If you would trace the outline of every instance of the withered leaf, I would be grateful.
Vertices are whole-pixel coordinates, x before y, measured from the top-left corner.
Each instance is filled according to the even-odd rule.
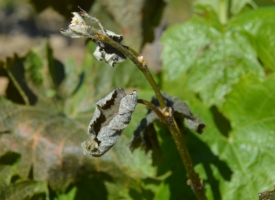
[[[97,59],[101,61],[103,60],[104,61],[113,67],[114,67],[115,64],[125,61],[126,57],[126,56],[119,51],[117,49],[106,43],[104,43],[95,39],[94,35],[99,33],[98,30],[91,26],[87,25],[82,17],[87,18],[94,22],[98,24],[101,30],[101,34],[106,35],[116,42],[120,44],[123,40],[123,36],[108,30],[104,30],[104,29],[100,22],[95,18],[91,16],[85,11],[81,9],[80,13],[75,12],[71,13],[74,15],[71,22],[66,30],[61,29],[60,31],[62,35],[73,38],[91,38],[97,45],[97,47],[94,53],[94,55]]]
[[[134,132],[131,140],[130,147],[131,151],[133,151],[140,146],[143,147],[148,151],[147,148],[151,149],[150,148],[148,142],[145,135],[148,134],[148,130],[147,129],[152,123],[158,119],[158,117],[153,111],[149,109],[147,114],[146,114],[145,118],[142,119],[137,127]]]
[[[117,49],[106,43],[103,43],[99,41],[96,41],[97,47],[93,55],[99,60],[103,60],[111,66],[114,67],[114,65],[119,63],[125,61],[126,57],[126,56],[119,51]],[[123,36],[121,35],[119,35],[111,31],[107,30],[105,30],[106,34],[116,42],[120,44],[122,41],[123,40]]]
[[[82,143],[82,146],[85,154],[91,155],[97,157],[101,156],[107,152],[114,144],[119,137],[126,126],[130,123],[131,117],[137,103],[137,95],[136,91],[128,95],[126,95],[123,89],[117,88],[114,90],[103,99],[97,102],[97,106],[92,119],[90,123],[88,128],[88,132],[91,136],[91,140],[86,141]]]
[[[60,32],[62,35],[73,38],[90,37],[92,37],[92,31],[96,31],[96,29],[90,26],[86,25],[85,21],[83,19],[78,12],[73,12],[74,17],[73,17],[71,22],[66,30],[61,29]]]
[[[176,121],[180,121],[184,120],[184,121],[189,129],[201,134],[202,133],[204,128],[205,128],[205,124],[203,122],[198,116],[194,116],[192,112],[186,103],[182,102],[179,98],[163,93],[164,98],[166,102],[167,107],[171,107],[173,111],[174,116],[176,120]],[[157,106],[160,107],[156,98],[153,98],[152,103]]]
[[[170,96],[164,93],[163,92],[163,96],[166,102],[166,106],[172,108],[173,114],[180,128],[182,128],[182,121],[184,121],[187,126],[190,130],[193,130],[199,133],[202,133],[205,126],[205,125],[202,120],[198,117],[193,115],[193,114],[187,104],[181,101],[179,98]],[[142,146],[148,151],[148,147],[150,150],[150,144],[149,146],[148,140],[145,135],[148,134],[148,128],[151,124],[157,120],[159,120],[158,116],[150,109],[148,109],[148,111],[145,117],[141,121],[135,130],[130,144],[130,148],[133,152],[137,147]],[[158,101],[154,96],[151,101],[156,107],[160,108]]]

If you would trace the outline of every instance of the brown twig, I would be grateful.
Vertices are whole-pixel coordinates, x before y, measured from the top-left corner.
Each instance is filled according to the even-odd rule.
[[[207,200],[205,195],[202,181],[199,178],[198,174],[194,171],[194,167],[188,150],[184,141],[181,131],[180,131],[174,118],[170,109],[170,114],[168,108],[167,110],[168,113],[163,113],[153,105],[149,102],[145,100],[139,100],[139,102],[148,106],[156,112],[156,113],[164,123],[166,123],[172,135],[176,145],[181,157],[183,163],[186,169],[188,176],[190,180],[190,184],[198,200]],[[159,88],[153,78],[142,56],[138,56],[139,54],[132,49],[124,46],[114,41],[106,35],[98,34],[93,36],[93,38],[107,44],[111,45],[122,53],[130,59],[142,72],[152,87],[159,102],[161,108],[165,110],[166,106],[165,101],[161,93]]]
[[[147,106],[157,114],[157,115],[160,119],[160,120],[164,122],[165,121],[165,117],[161,111],[153,104],[150,102],[143,99],[138,99],[137,101],[138,103],[143,104]]]

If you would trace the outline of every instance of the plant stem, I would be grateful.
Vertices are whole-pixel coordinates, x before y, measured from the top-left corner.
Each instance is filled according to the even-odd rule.
[[[143,104],[147,106],[157,114],[157,115],[160,119],[160,120],[164,122],[166,119],[162,112],[153,104],[150,102],[143,99],[138,99],[137,102],[141,104]]]
[[[228,20],[228,2],[229,4],[228,0],[220,0],[219,3],[219,8],[218,13],[219,11],[219,17],[221,24],[226,24]]]
[[[206,195],[205,197],[204,191],[203,184],[199,178],[198,174],[194,170],[191,158],[185,143],[181,132],[178,127],[176,122],[172,114],[172,110],[170,107],[170,112],[165,112],[167,111],[162,112],[152,104],[145,100],[139,99],[138,102],[146,105],[156,112],[159,117],[168,127],[172,135],[182,160],[187,172],[188,176],[190,179],[192,188],[198,200],[206,200]],[[153,78],[142,56],[138,56],[140,55],[132,49],[124,46],[114,41],[106,35],[101,34],[97,34],[92,37],[95,39],[113,46],[114,47],[126,56],[140,69],[147,79],[152,87],[159,102],[161,108],[167,110],[165,101],[161,93],[159,88]]]
[[[7,66],[7,63],[5,63],[4,68],[6,69],[7,73],[11,80],[14,85],[18,91],[26,105],[30,105],[30,102],[22,87],[20,85],[16,79],[13,74]]]
[[[177,147],[186,170],[190,181],[190,184],[198,200],[206,200],[206,196],[205,196],[203,184],[199,177],[199,175],[194,171],[194,167],[188,150],[184,141],[183,136],[181,132],[178,127],[176,122],[172,115],[170,116],[171,120],[166,120],[168,121],[172,121],[172,123],[168,124],[167,125],[172,135]]]
[[[138,57],[138,54],[135,52],[130,48],[124,46],[114,41],[106,35],[100,34],[96,34],[98,35],[93,36],[93,38],[102,42],[105,43],[112,45],[114,47],[130,59],[142,72],[152,87],[159,102],[162,109],[166,107],[166,105],[162,95],[159,88],[158,87],[149,70],[145,62],[146,61],[142,62],[138,58],[142,59],[142,57]]]

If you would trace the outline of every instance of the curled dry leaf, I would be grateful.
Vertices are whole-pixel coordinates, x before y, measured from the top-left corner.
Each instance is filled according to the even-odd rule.
[[[187,104],[181,101],[179,98],[170,96],[164,93],[163,92],[163,96],[166,102],[166,106],[172,108],[172,111],[175,118],[180,128],[182,128],[182,121],[184,121],[187,127],[191,130],[193,130],[199,133],[202,133],[204,128],[205,128],[205,124],[203,122],[198,116],[194,116]],[[130,144],[130,148],[133,152],[137,147],[141,146],[146,149],[147,152],[151,145],[148,139],[148,136],[145,135],[152,130],[147,128],[154,122],[159,119],[157,115],[150,109],[148,109],[148,111],[145,117],[141,121],[135,130]],[[158,101],[155,97],[154,97],[151,102],[153,104],[157,107],[160,108]]]
[[[88,38],[92,36],[92,31],[93,31],[97,30],[92,27],[87,25],[86,24],[82,17],[76,12],[71,13],[74,15],[70,24],[66,30],[61,29],[60,31],[62,35],[73,38],[80,38],[84,37]]]
[[[97,45],[96,49],[93,55],[99,60],[103,60],[111,66],[114,67],[115,64],[125,61],[126,58],[127,57],[115,48],[110,45],[109,44],[98,41],[95,41]],[[114,40],[115,42],[120,43],[122,42],[124,36],[116,34],[114,32],[107,30],[105,30],[107,36]]]
[[[60,31],[62,35],[73,38],[91,38],[97,45],[96,49],[93,55],[95,56],[97,60],[102,61],[102,60],[109,64],[110,66],[114,67],[115,64],[125,61],[126,57],[126,56],[117,50],[117,49],[110,45],[106,43],[100,41],[96,39],[95,35],[101,34],[106,36],[110,38],[114,41],[122,45],[121,43],[123,39],[123,36],[108,30],[104,30],[104,29],[99,20],[89,15],[88,14],[88,13],[81,9],[81,13],[74,12],[72,13],[74,16],[67,30],[65,30],[61,29]],[[93,27],[87,25],[82,17],[83,17],[97,23],[101,30],[98,30]]]
[[[97,157],[101,156],[109,150],[114,144],[119,137],[126,126],[130,123],[131,117],[137,103],[137,94],[134,90],[130,95],[126,95],[123,89],[117,88],[108,95],[103,99],[97,102],[97,106],[92,119],[88,127],[88,132],[91,136],[91,140],[86,141],[82,143],[82,147],[84,151],[84,154],[91,155]]]

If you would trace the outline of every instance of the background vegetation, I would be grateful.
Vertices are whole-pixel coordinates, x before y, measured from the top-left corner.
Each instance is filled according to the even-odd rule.
[[[168,2],[135,0],[129,1],[68,1],[33,1],[29,1],[38,13],[43,12],[51,7],[67,19],[71,17],[70,12],[77,11],[76,4],[87,10],[91,9],[91,15],[99,18],[107,29],[126,35],[124,44],[142,52],[153,66],[154,75],[162,90],[171,95],[177,96],[191,107],[194,114],[200,116],[207,126],[202,136],[187,130],[186,141],[197,171],[204,182],[208,199],[257,199],[259,192],[271,189],[275,181],[274,166],[275,138],[275,86],[275,9],[273,1],[201,0],[194,2],[172,1]],[[133,131],[146,112],[146,107],[138,105],[131,122],[119,140],[109,152],[100,158],[95,158],[83,155],[80,144],[87,139],[87,126],[90,121],[97,101],[107,94],[115,87],[127,88],[131,91],[136,89],[140,98],[150,100],[153,94],[145,79],[132,63],[127,61],[113,68],[102,62],[96,61],[92,54],[95,48],[94,42],[86,41],[86,46],[67,40],[72,46],[83,46],[82,57],[74,57],[78,51],[71,51],[71,56],[56,58],[56,53],[52,46],[51,34],[57,33],[61,27],[43,29],[38,14],[34,14],[34,36],[20,28],[30,25],[30,20],[18,20],[16,24],[18,34],[26,33],[34,39],[41,38],[27,53],[3,58],[0,63],[1,93],[0,104],[0,199],[176,199],[191,199],[195,198],[187,182],[186,174],[173,140],[168,131],[161,126],[156,126],[159,148],[154,146],[148,153],[141,149],[130,152],[129,145]],[[7,1],[0,4],[2,16],[6,16],[1,31],[1,37],[15,37],[11,23],[18,6],[23,6],[24,1]],[[2,41],[1,49],[10,47]],[[147,49],[143,48],[147,42],[153,42]],[[63,22],[58,23],[65,28],[69,24]],[[159,38],[163,48],[160,47]],[[57,51],[68,50],[64,48]]]

